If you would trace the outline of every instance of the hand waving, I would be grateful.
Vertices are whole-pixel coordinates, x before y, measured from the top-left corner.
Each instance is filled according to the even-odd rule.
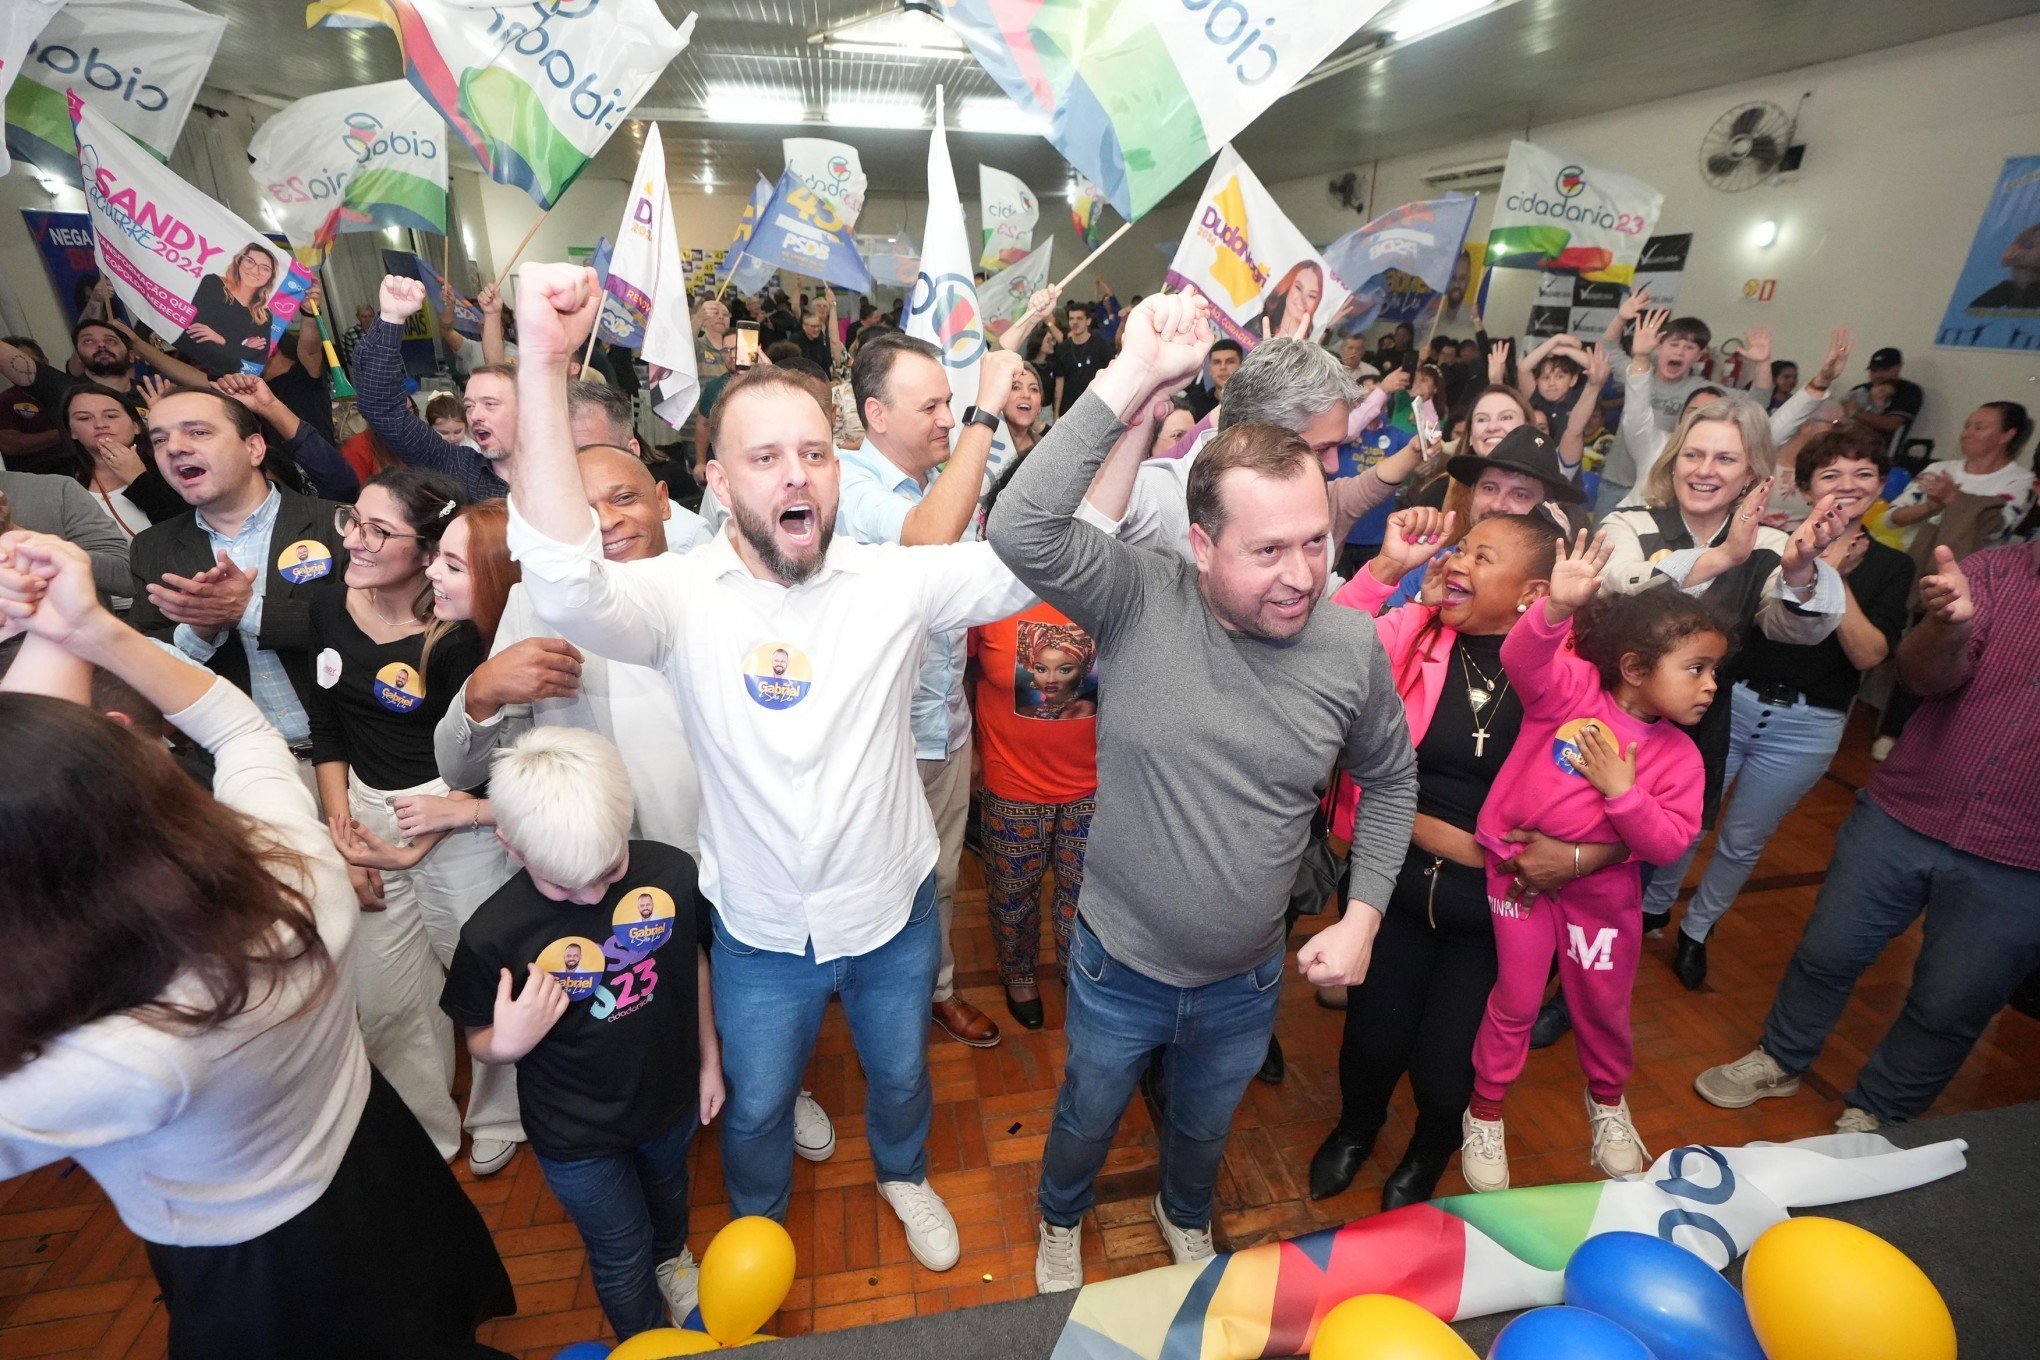
[[[1412,507],[1392,513],[1387,523],[1379,556],[1391,564],[1398,578],[1430,562],[1447,545],[1454,526],[1455,514],[1425,507]]]
[[[1853,343],[1851,331],[1846,326],[1838,326],[1833,329],[1829,348],[1815,376],[1807,386],[1822,391],[1830,389],[1846,370]]]
[[[1571,545],[1566,546],[1553,568],[1548,585],[1547,618],[1554,622],[1564,619],[1591,601],[1601,588],[1601,574],[1613,555],[1613,546],[1608,540],[1605,532],[1596,533],[1590,541],[1586,530],[1580,530]]]
[[[1773,335],[1770,327],[1762,323],[1753,323],[1746,330],[1742,338],[1743,356],[1753,365],[1769,362],[1772,353]]]
[[[1618,305],[1618,313],[1624,322],[1634,322],[1651,301],[1649,286],[1645,285],[1631,291]]]

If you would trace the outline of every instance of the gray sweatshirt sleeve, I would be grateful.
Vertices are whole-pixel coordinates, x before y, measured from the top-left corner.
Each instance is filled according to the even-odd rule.
[[[1369,699],[1349,730],[1340,764],[1364,791],[1352,831],[1348,900],[1363,903],[1378,912],[1384,911],[1411,841],[1418,795],[1417,763],[1403,706],[1396,693],[1389,663],[1376,633],[1367,630],[1362,664],[1368,678]]]

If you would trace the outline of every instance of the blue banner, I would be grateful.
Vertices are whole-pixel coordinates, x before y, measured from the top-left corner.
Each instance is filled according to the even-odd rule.
[[[2007,159],[1981,220],[1934,342],[1938,346],[2040,352],[2040,155]]]
[[[1444,293],[1449,283],[1478,203],[1477,197],[1453,196],[1403,205],[1325,246],[1322,256],[1335,275],[1355,293],[1344,326],[1348,334],[1357,334],[1380,320],[1413,320],[1433,295]]]
[[[431,377],[439,372],[439,356],[427,310],[421,309],[406,322],[400,348],[407,374],[414,378]],[[382,252],[383,267],[387,273],[417,279],[424,285],[433,308],[438,306],[440,275],[417,253],[386,248]],[[468,338],[479,339],[480,311],[474,308],[475,332]]]
[[[728,285],[740,293],[757,293],[776,271],[770,264],[753,258],[749,253],[749,245],[760,219],[773,197],[773,187],[761,174],[746,204],[737,231],[715,274],[719,281],[728,279]]]
[[[790,172],[783,173],[771,198],[758,215],[757,224],[743,248],[746,258],[763,262],[770,269],[781,269],[867,295],[873,288],[871,276],[857,250],[851,228],[832,205]]]
[[[89,214],[25,209],[21,212],[29,234],[43,258],[44,265],[68,324],[76,324],[84,304],[101,275],[93,253],[94,238]]]
[[[461,296],[456,290],[452,323],[456,332],[468,338],[477,340],[481,339],[483,314],[477,303]],[[422,255],[411,253],[407,257],[416,262],[417,270],[410,276],[419,278],[426,286],[429,304],[436,309],[440,308],[445,280]],[[385,259],[395,253],[385,250]]]

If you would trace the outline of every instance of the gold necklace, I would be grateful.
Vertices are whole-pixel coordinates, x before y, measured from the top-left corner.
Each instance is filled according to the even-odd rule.
[[[1495,681],[1470,662],[1465,647],[1454,648],[1460,660],[1467,687],[1467,696],[1474,722],[1473,734],[1476,758],[1484,756],[1484,748],[1494,717],[1499,715],[1499,704],[1485,722],[1481,715],[1488,705],[1506,694],[1509,687],[1509,680],[1504,670],[1498,689]],[[1479,683],[1475,683],[1475,676],[1479,676]]]
[[[363,590],[359,592],[375,615],[386,627],[397,628],[415,626],[418,621],[415,617],[391,621],[380,609],[372,591]]]

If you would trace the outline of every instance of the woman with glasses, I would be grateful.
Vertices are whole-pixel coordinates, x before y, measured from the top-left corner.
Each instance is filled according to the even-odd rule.
[[[335,511],[348,555],[344,592],[329,592],[310,612],[313,682],[307,707],[320,800],[334,843],[350,861],[350,878],[363,911],[356,994],[368,1053],[449,1161],[459,1150],[461,1123],[449,1094],[455,1070],[451,1023],[436,1006],[444,975],[432,941],[457,938],[461,922],[507,877],[490,831],[481,827],[405,838],[398,807],[411,797],[448,793],[436,770],[432,733],[442,713],[485,653],[473,625],[436,618],[426,569],[466,497],[455,484],[431,472],[398,465],[371,478],[354,506]],[[507,1121],[479,1086],[468,1112],[482,1174],[501,1168],[522,1136],[512,1108]]]

